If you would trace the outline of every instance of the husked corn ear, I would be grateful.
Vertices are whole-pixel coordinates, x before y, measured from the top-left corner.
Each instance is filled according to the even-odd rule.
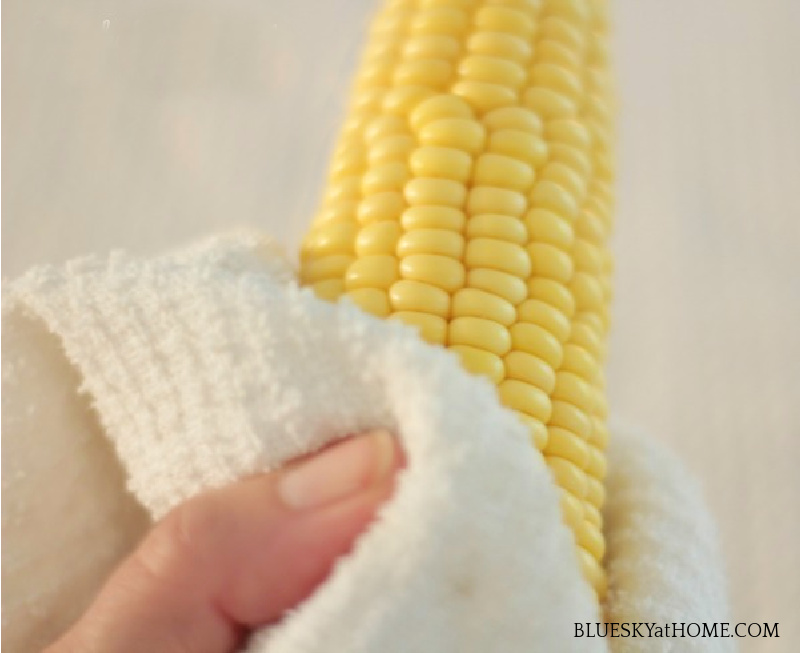
[[[564,519],[575,535],[578,564],[601,598],[604,592],[602,516],[607,430],[603,371],[611,294],[612,261],[606,245],[613,206],[612,105],[607,65],[605,0],[390,0],[373,24],[346,121],[333,156],[327,190],[301,252],[301,279],[325,299],[348,298],[367,311],[415,326],[425,340],[452,348],[469,372],[488,376],[497,386],[499,399],[517,412],[561,489]]]

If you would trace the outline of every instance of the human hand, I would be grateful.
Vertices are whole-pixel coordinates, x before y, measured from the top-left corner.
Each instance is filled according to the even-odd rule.
[[[114,572],[90,608],[64,636],[47,649],[45,653],[229,653],[241,645],[250,630],[279,620],[284,611],[300,603],[326,576],[336,558],[348,551],[356,535],[369,523],[379,505],[392,494],[396,469],[403,465],[403,456],[395,440],[384,430],[343,440],[312,456],[306,456],[273,473],[250,477],[227,487],[199,495],[174,509],[152,529],[135,551]]]

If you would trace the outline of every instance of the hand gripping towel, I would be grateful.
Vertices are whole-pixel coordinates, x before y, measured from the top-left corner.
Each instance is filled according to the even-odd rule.
[[[317,449],[336,438],[375,427],[386,427],[398,435],[409,459],[394,495],[314,594],[275,625],[254,633],[245,650],[255,653],[467,653],[472,652],[731,651],[732,639],[578,638],[580,624],[593,627],[602,620],[657,623],[726,621],[727,613],[722,566],[713,526],[693,479],[655,443],[615,428],[610,453],[606,529],[610,591],[602,615],[576,564],[570,531],[561,522],[556,486],[540,454],[529,445],[524,426],[499,401],[492,383],[463,371],[454,353],[423,343],[411,327],[370,317],[345,300],[331,305],[298,286],[290,265],[271,241],[249,234],[214,238],[186,250],[143,260],[120,253],[34,270],[6,286],[4,313],[20,312],[39,321],[58,336],[127,473],[127,487],[154,519],[204,489],[222,486],[244,475],[278,468],[289,459]]]

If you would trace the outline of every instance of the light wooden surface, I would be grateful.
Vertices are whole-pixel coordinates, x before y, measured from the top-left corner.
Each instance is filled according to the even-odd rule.
[[[610,369],[610,391],[613,413],[670,443],[702,480],[719,521],[731,576],[735,621],[780,621],[781,640],[742,640],[741,651],[795,651],[800,641],[800,343],[800,89],[798,85],[800,4],[791,0],[619,0],[615,3],[617,64],[621,98],[617,289]],[[311,215],[371,2],[211,2],[92,0],[6,0],[3,9],[3,192],[3,274],[14,275],[33,265],[118,246],[141,253],[161,250],[215,230],[247,224],[267,230],[294,248]]]

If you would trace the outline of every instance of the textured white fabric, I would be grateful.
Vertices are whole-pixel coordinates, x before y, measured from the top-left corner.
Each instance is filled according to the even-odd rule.
[[[607,604],[606,617],[609,622],[631,622],[644,621],[666,624],[686,622],[717,622],[722,620],[721,607],[727,605],[726,588],[715,525],[699,503],[700,492],[695,480],[688,475],[670,453],[646,438],[616,440],[612,448],[611,471],[607,479],[608,502],[604,510],[607,545],[607,567],[613,592]],[[616,652],[650,651],[661,653],[672,651],[728,651],[735,648],[731,640],[719,639],[696,640],[692,643],[654,639],[641,649],[641,642],[621,640]],[[630,432],[630,428],[613,428],[614,433]]]
[[[598,622],[594,600],[575,563],[570,534],[560,521],[556,488],[540,456],[530,447],[523,425],[498,402],[492,384],[462,371],[453,353],[424,344],[410,327],[369,317],[348,303],[328,304],[296,286],[288,264],[254,235],[207,242],[182,253],[142,261],[120,254],[35,270],[8,287],[6,310],[22,310],[43,320],[62,340],[127,471],[129,488],[155,517],[206,487],[222,485],[247,473],[275,468],[286,460],[346,434],[377,426],[389,427],[400,436],[409,460],[394,497],[316,593],[278,625],[254,636],[248,650],[271,653],[345,651],[357,653],[505,651],[605,651],[606,640],[574,638],[575,622]],[[727,617],[719,559],[710,518],[678,464],[636,439],[617,439],[610,456],[609,511],[610,614],[631,621],[723,621]],[[618,640],[614,651],[668,651],[670,640]],[[680,651],[729,651],[732,640],[680,640]]]

